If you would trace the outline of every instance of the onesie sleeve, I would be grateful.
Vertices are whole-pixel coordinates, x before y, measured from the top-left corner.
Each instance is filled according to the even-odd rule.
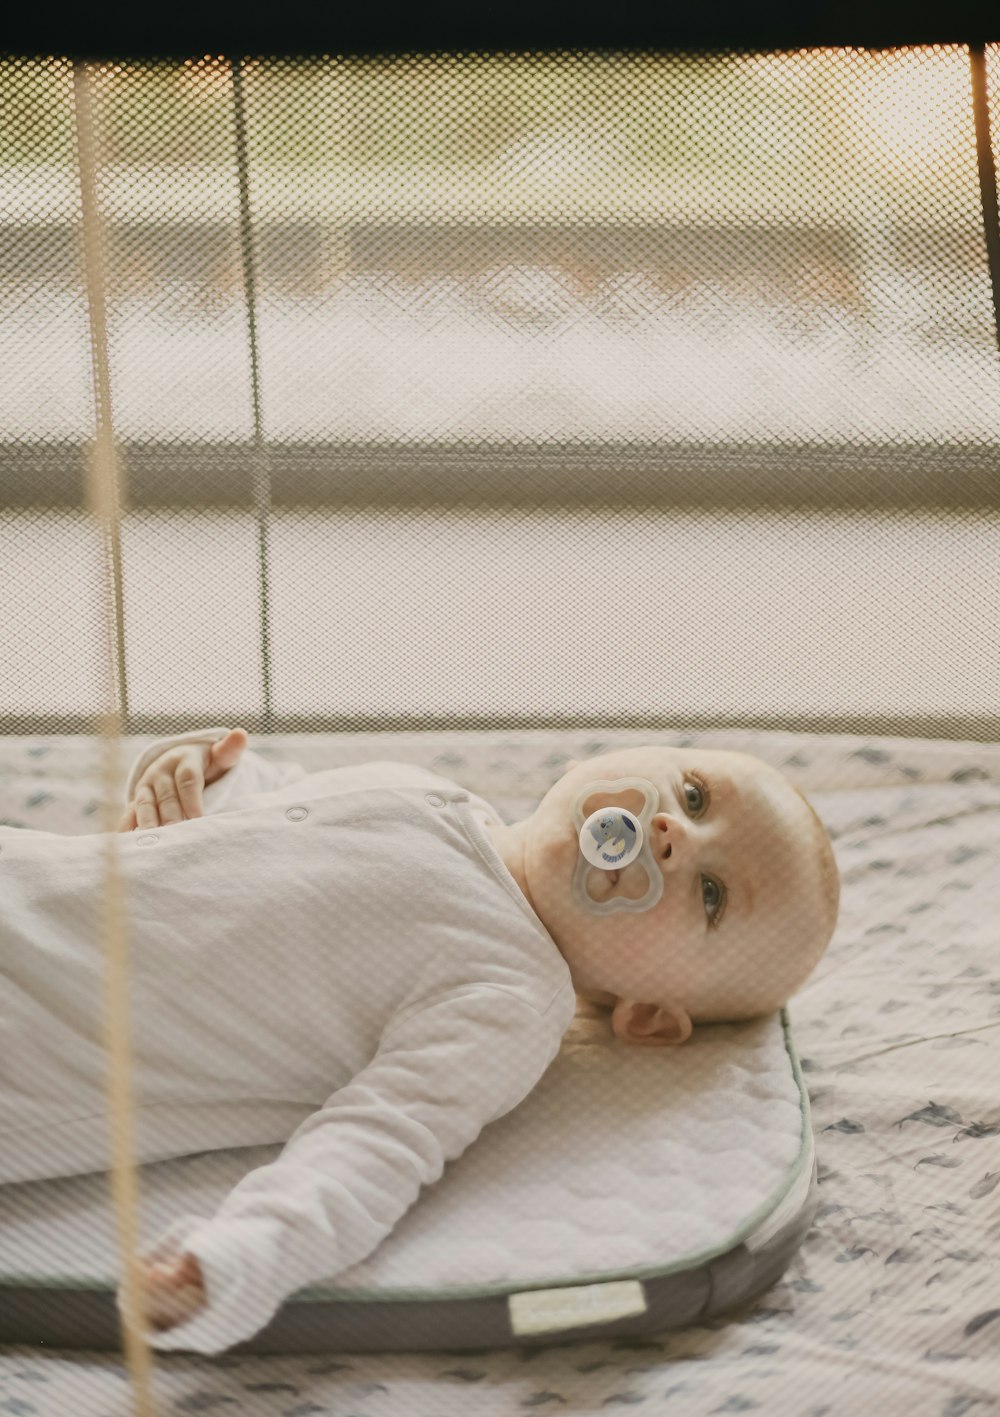
[[[370,1254],[416,1200],[422,1187],[440,1179],[446,1163],[460,1156],[486,1125],[514,1108],[535,1086],[558,1052],[562,1035],[556,999],[544,1014],[520,996],[498,986],[477,986],[438,997],[403,1012],[390,1024],[372,1061],[297,1129],[274,1162],[251,1171],[234,1188],[211,1220],[186,1215],[173,1223],[146,1260],[171,1260],[186,1252],[199,1259],[208,1304],[190,1320],[151,1337],[152,1347],[214,1354],[251,1337],[270,1320],[285,1298],[311,1282],[329,1279]]]
[[[247,747],[236,764],[212,783],[206,785],[202,793],[203,810],[206,815],[228,809],[233,802],[244,796],[272,791],[305,776],[305,770],[301,765],[290,762],[273,762]],[[153,760],[168,749],[188,743],[215,743],[224,738],[232,729],[223,726],[197,730],[161,739],[151,744],[134,760],[127,774],[125,793],[126,804],[133,800],[139,778]]]

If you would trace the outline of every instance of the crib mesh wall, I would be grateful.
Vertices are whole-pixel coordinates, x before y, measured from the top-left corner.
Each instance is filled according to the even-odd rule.
[[[107,287],[112,411],[120,455],[120,577],[84,500],[94,413],[72,63],[63,59],[6,59],[0,70],[0,585],[5,613],[0,732],[91,733],[102,698],[104,597],[112,597],[122,731],[158,734],[229,721],[251,732],[568,726],[744,726],[997,737],[999,579],[996,572],[1000,372],[980,180],[997,139],[975,131],[969,49],[949,46],[671,55],[645,51],[90,64]],[[995,116],[1000,61],[986,48],[986,91]]]
[[[112,701],[122,734],[161,735],[217,724],[242,725],[249,733],[552,728],[776,728],[996,739],[998,723],[1000,364],[987,234],[997,136],[975,120],[969,49],[949,44],[906,49],[684,54],[586,52],[74,64],[63,58],[0,60],[0,734],[95,734]],[[97,405],[81,197],[81,83],[91,112],[120,516],[111,535],[87,504]],[[128,1077],[126,979],[149,955],[149,930],[130,916],[110,848],[103,918],[80,903],[80,940],[108,942],[108,1084]],[[136,1176],[121,1091],[113,1113],[118,1185]],[[1000,102],[1000,47],[985,49],[986,113]],[[273,939],[244,940],[246,968],[274,969]],[[377,933],[379,911],[338,925]],[[134,1196],[117,1191],[118,1215],[134,1215]],[[132,1058],[144,1040],[136,996]]]

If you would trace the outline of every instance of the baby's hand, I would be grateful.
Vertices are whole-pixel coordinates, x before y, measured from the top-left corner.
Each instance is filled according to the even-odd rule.
[[[149,1325],[156,1331],[163,1331],[189,1319],[207,1303],[203,1277],[197,1259],[185,1253],[172,1262],[150,1262],[139,1259],[136,1263],[138,1287],[138,1301]]]
[[[194,743],[167,750],[147,766],[136,785],[136,797],[120,820],[118,830],[123,832],[170,824],[202,815],[202,794],[205,785],[215,781],[237,762],[249,742],[245,729],[236,728],[215,744]]]

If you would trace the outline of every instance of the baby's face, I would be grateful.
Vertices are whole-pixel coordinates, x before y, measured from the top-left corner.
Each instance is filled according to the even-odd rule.
[[[833,924],[825,907],[811,811],[779,771],[744,753],[642,746],[608,753],[570,767],[549,791],[528,823],[524,856],[525,879],[535,908],[569,964],[578,991],[604,1002],[631,1001],[649,1006],[643,1011],[620,1004],[614,1015],[615,1032],[633,1042],[684,1042],[693,1023],[752,1017],[779,1009],[809,973],[825,947]],[[656,904],[644,912],[619,911],[604,918],[590,913],[573,897],[572,882],[580,852],[572,805],[590,781],[628,776],[647,777],[660,796],[646,835],[665,888]],[[641,857],[616,874],[590,867],[585,886],[592,899],[642,898],[648,885]],[[596,792],[583,803],[584,817],[608,803],[639,814],[643,798],[633,789],[622,794]]]

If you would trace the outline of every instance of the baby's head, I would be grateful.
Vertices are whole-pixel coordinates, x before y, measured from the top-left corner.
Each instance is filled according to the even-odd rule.
[[[625,1041],[647,1045],[683,1044],[696,1023],[739,1021],[775,1012],[800,988],[823,954],[836,924],[840,880],[829,839],[813,808],[780,771],[745,753],[654,746],[616,750],[568,767],[530,817],[507,828],[502,851],[531,904],[567,961],[578,996],[593,1003],[611,1005],[613,1032]],[[660,797],[645,832],[656,866],[663,874],[663,893],[649,909],[594,915],[577,900],[571,887],[581,850],[573,810],[578,795],[593,781],[638,776],[651,781]],[[643,898],[650,884],[640,857],[616,873],[588,866],[585,889],[592,900]],[[583,817],[608,804],[639,815],[644,794],[630,788],[622,793],[594,792],[583,803]]]

